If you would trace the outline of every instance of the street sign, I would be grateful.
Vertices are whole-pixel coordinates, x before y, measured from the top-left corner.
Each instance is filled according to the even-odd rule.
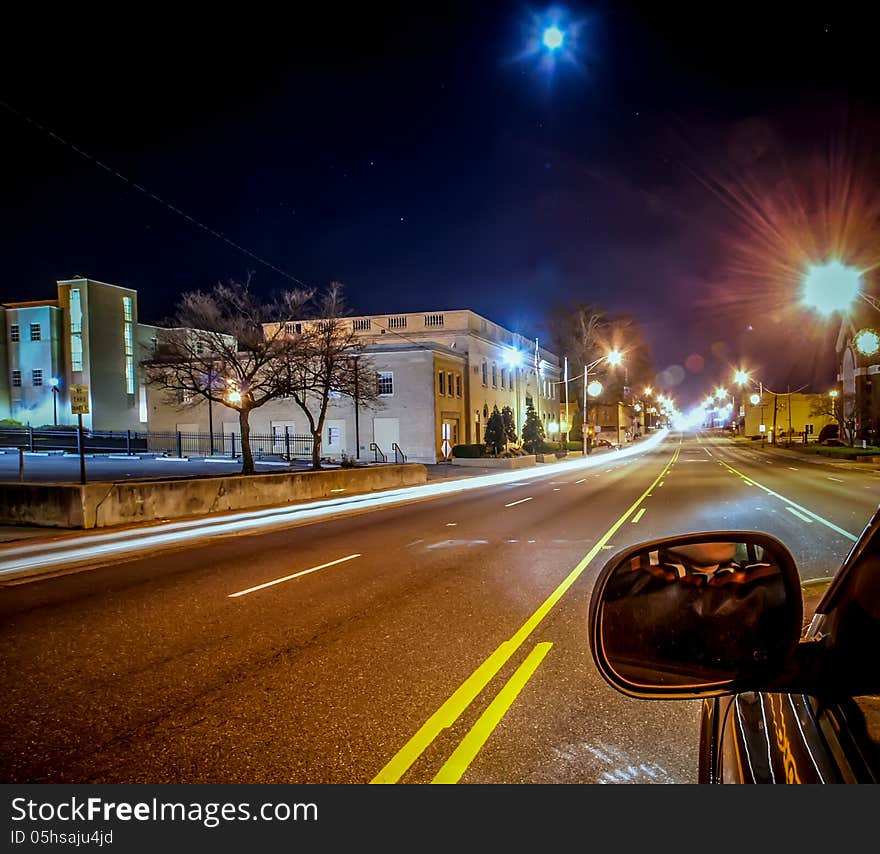
[[[89,385],[70,385],[71,414],[78,415],[89,414]]]

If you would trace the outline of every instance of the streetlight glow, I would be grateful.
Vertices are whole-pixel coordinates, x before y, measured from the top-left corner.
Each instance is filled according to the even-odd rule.
[[[753,393],[749,398],[752,405],[758,405],[761,401],[761,396],[757,393]]]
[[[589,395],[593,397],[596,397],[602,393],[603,387],[602,383],[596,380],[594,380],[589,383],[587,390]]]
[[[618,366],[622,363],[623,357],[622,353],[616,349],[609,352],[606,357],[610,365]]]
[[[241,402],[242,398],[241,392],[237,390],[230,390],[227,394],[228,401],[234,404],[237,404]]]
[[[837,311],[844,313],[848,311],[852,303],[861,293],[861,280],[862,272],[835,260],[821,265],[811,265],[807,270],[803,281],[802,302],[809,307],[814,308],[822,314],[829,315]]]
[[[750,377],[747,371],[741,370],[737,370],[734,375],[734,383],[741,386],[749,382]]]

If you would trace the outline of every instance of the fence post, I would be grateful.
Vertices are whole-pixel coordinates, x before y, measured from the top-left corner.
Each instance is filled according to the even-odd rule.
[[[19,446],[19,481],[23,483],[24,477],[24,448]]]
[[[234,459],[236,457],[235,444],[235,433],[231,431],[230,435],[231,443],[231,455]]]
[[[34,452],[34,441],[33,428],[30,426],[28,426],[28,435],[29,451]]]
[[[131,431],[129,428],[126,432],[126,449],[127,455],[132,456],[131,437]]]
[[[291,460],[290,444],[289,429],[287,425],[285,425],[285,449],[287,462],[289,463]]]
[[[177,454],[178,458],[182,458],[182,447],[181,432],[177,430],[176,434],[177,450]]]

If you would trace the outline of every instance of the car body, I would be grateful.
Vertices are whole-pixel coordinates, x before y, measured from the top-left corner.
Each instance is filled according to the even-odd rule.
[[[612,686],[628,696],[646,699],[701,699],[698,782],[702,783],[880,783],[880,511],[875,513],[837,571],[827,578],[802,583],[794,558],[784,543],[755,531],[703,532],[641,543],[611,557],[597,579],[590,606],[591,653],[600,673]],[[729,566],[696,564],[681,553],[732,542],[738,556]]]

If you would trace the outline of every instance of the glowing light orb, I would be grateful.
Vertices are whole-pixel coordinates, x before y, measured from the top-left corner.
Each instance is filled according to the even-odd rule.
[[[601,394],[603,389],[603,385],[599,381],[595,380],[590,382],[587,388],[588,394],[593,397],[595,397]]]
[[[873,355],[880,350],[880,337],[873,329],[862,329],[856,335],[854,339],[855,346],[859,353],[868,356]]]
[[[758,405],[761,401],[761,395],[755,393],[750,396],[750,402],[754,405]]]
[[[803,281],[802,302],[807,306],[815,309],[822,314],[829,315],[837,311],[846,312],[861,290],[861,272],[838,261],[834,261],[821,265],[813,265],[808,268]]]
[[[564,34],[557,26],[550,26],[543,31],[542,42],[546,48],[552,51],[559,49],[562,45],[564,41]]]
[[[621,365],[623,357],[619,350],[614,350],[608,353],[607,358],[608,362],[612,365]]]

